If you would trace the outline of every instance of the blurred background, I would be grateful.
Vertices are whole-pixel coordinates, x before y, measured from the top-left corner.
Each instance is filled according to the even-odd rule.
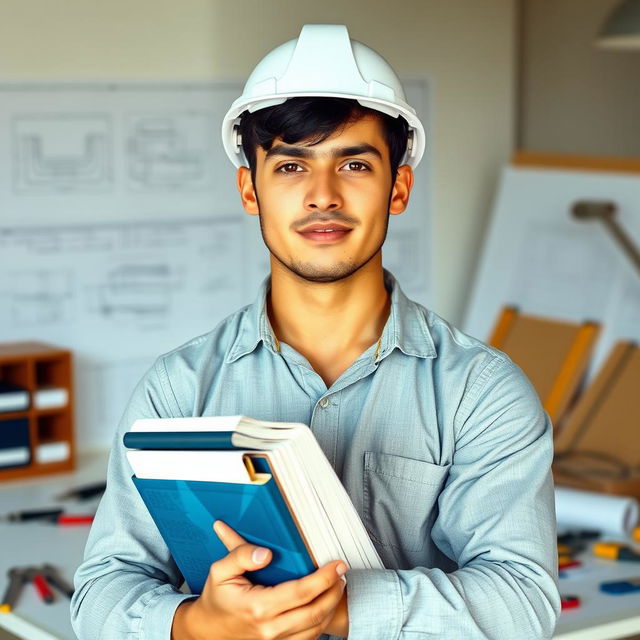
[[[580,198],[633,200],[633,172],[640,168],[638,49],[597,43],[605,29],[635,29],[633,5],[612,0],[379,1],[201,0],[103,3],[80,1],[25,2],[2,0],[0,14],[0,188],[0,342],[41,341],[72,351],[75,375],[76,444],[79,451],[106,448],[132,387],[156,356],[208,330],[229,313],[251,301],[269,266],[255,221],[242,213],[234,184],[234,170],[223,153],[218,132],[223,115],[257,61],[278,44],[297,36],[303,23],[345,22],[351,35],[383,53],[404,80],[409,99],[426,123],[427,145],[408,212],[392,221],[383,259],[410,296],[475,336],[488,341],[504,305],[572,322],[598,321],[605,336],[594,345],[590,371],[603,361],[616,338],[637,339],[633,328],[640,320],[636,268],[600,223],[568,226],[564,209]],[[633,245],[639,225],[637,212],[625,205],[617,215]],[[547,173],[509,173],[508,163],[545,168]],[[65,425],[40,427],[50,440]]]
[[[559,476],[569,485],[621,495],[640,496],[640,450],[637,397],[640,386],[640,256],[640,2],[632,0],[350,0],[180,0],[42,1],[0,0],[0,412],[0,481],[17,483],[78,467],[87,456],[105,456],[132,387],[157,356],[214,327],[226,315],[252,301],[269,265],[255,221],[242,213],[234,185],[235,172],[222,150],[219,133],[222,117],[256,63],[274,47],[297,36],[304,23],[345,23],[351,36],[380,52],[398,72],[427,129],[427,148],[408,212],[391,223],[383,259],[409,295],[462,329],[506,351],[527,372],[555,423]],[[603,453],[578,460],[578,452]]]

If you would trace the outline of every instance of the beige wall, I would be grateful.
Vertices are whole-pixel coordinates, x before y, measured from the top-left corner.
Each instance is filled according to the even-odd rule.
[[[610,11],[621,0],[523,0],[523,63],[521,114],[519,145],[527,149],[585,154],[627,156],[640,156],[640,131],[638,125],[640,110],[640,51],[626,52],[599,50],[593,44],[595,37]]]
[[[305,22],[345,22],[353,36],[380,50],[400,74],[426,76],[433,82],[433,129],[428,135],[433,154],[434,268],[435,297],[430,306],[455,322],[460,322],[500,166],[510,157],[514,128],[514,0],[349,0],[108,0],[1,0],[0,5],[0,79],[201,79],[245,77],[259,58],[276,45],[295,36]]]

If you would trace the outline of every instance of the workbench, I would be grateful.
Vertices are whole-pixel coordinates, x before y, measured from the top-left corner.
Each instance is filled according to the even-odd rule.
[[[66,581],[72,583],[75,570],[82,559],[90,526],[59,526],[52,523],[33,521],[24,523],[16,522],[0,522],[0,597],[4,595],[8,582],[7,572],[11,567],[50,564],[57,567]],[[25,480],[7,482],[0,484],[0,514],[21,510],[57,507],[64,507],[66,512],[85,513],[94,513],[100,497],[83,501],[57,501],[56,496],[67,490],[105,480],[108,452],[98,452],[80,457],[76,471]],[[32,640],[75,639],[70,622],[69,599],[54,588],[55,601],[51,604],[43,603],[30,583],[23,587],[13,613],[0,613],[0,639],[22,637]],[[7,628],[12,632],[7,635]]]
[[[597,586],[602,582],[640,576],[640,563],[602,560],[593,557],[589,550],[578,556],[583,562],[583,567],[566,570],[567,577],[560,579],[561,594],[580,596],[582,602],[580,608],[563,612],[553,640],[611,640],[640,634],[640,592],[621,596],[611,596],[600,593]],[[75,570],[81,561],[89,530],[88,526],[62,527],[41,522],[19,523],[0,522],[0,594],[4,593],[7,583],[7,572],[10,567],[49,563],[59,567],[68,581],[72,581]],[[104,480],[106,473],[107,452],[102,452],[80,458],[77,471],[49,477],[0,484],[0,513],[26,509],[45,508],[59,505],[79,513],[95,510],[97,501],[56,503],[55,496],[68,489]],[[15,607],[15,614],[0,614],[0,640],[5,640],[2,629],[8,627],[14,630],[7,638],[21,637],[30,640],[71,640],[75,638],[69,619],[69,599],[54,590],[57,599],[52,605],[42,602],[31,585],[26,585]]]

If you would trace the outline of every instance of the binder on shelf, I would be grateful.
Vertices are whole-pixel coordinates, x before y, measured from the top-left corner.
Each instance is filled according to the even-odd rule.
[[[38,444],[35,448],[35,461],[41,464],[48,464],[56,462],[61,462],[69,459],[71,453],[69,443],[66,441],[54,441]]]
[[[27,410],[30,402],[29,393],[27,389],[15,384],[0,380],[0,412],[17,412]]]
[[[36,389],[34,393],[34,407],[37,409],[53,409],[66,407],[69,400],[69,394],[67,389],[63,387],[48,386],[44,386]]]
[[[332,560],[342,559],[352,568],[383,568],[382,562],[345,490],[308,427],[303,424],[264,422],[240,416],[212,418],[145,419],[136,421],[124,438],[128,459],[134,474],[133,481],[192,592],[200,593],[212,563],[228,553],[211,527],[217,518],[224,521],[248,541],[272,549],[273,559],[267,567],[250,575],[255,582],[268,585],[307,575],[316,567]]]
[[[17,467],[26,465],[30,462],[31,456],[29,442],[29,422],[27,418],[0,420],[0,468],[6,468]]]
[[[538,393],[544,408],[550,416],[554,427],[559,427],[566,415],[586,372],[596,340],[600,330],[600,325],[594,322],[575,323],[521,313],[516,307],[508,306],[502,309],[488,343],[505,352],[525,373]]]

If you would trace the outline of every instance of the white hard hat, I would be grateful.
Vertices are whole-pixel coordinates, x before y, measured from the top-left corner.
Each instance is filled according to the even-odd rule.
[[[423,154],[425,146],[425,132],[416,112],[406,101],[401,83],[390,65],[377,53],[362,43],[351,40],[345,25],[304,25],[298,38],[278,46],[262,59],[248,78],[241,96],[233,102],[223,121],[222,130],[223,145],[228,156],[236,167],[248,165],[238,133],[241,114],[247,110],[251,112],[283,103],[289,98],[306,96],[346,98],[355,100],[364,106],[395,117],[402,116],[408,123],[410,132],[406,151],[401,163],[416,168]]]

